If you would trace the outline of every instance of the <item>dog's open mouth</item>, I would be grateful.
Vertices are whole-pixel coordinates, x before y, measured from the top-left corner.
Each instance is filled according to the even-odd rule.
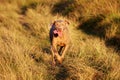
[[[54,34],[58,34],[58,36],[62,37],[62,31],[60,30],[54,30],[53,32]]]

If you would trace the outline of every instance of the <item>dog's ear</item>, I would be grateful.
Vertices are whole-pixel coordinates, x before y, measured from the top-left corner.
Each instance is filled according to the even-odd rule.
[[[52,27],[53,25],[54,27],[55,21],[50,21],[52,22],[48,25],[48,29],[51,29]]]
[[[70,24],[69,21],[65,20],[64,21],[66,25],[69,25]]]
[[[57,21],[52,21],[49,26],[50,28],[55,25],[55,22]]]
[[[56,22],[56,20],[54,20],[53,22],[52,20],[51,26],[54,26]]]

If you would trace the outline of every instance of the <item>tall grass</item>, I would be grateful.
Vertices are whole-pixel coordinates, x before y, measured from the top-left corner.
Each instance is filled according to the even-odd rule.
[[[120,59],[119,52],[116,52],[114,48],[109,48],[106,44],[110,42],[105,39],[110,39],[118,35],[119,35],[119,18],[120,14],[119,9],[119,0],[102,0],[104,1],[94,0],[90,1],[84,0],[45,0],[47,1],[41,0],[20,0],[22,1],[14,0],[2,0],[0,3],[0,80],[120,80]],[[62,65],[58,65],[55,67],[51,67],[51,56],[49,38],[49,31],[50,25],[52,21],[57,19],[67,19],[70,23],[70,30],[72,42],[71,47],[66,54],[65,59]],[[105,30],[104,34],[101,33]],[[102,34],[105,38],[101,37]],[[67,5],[63,4],[67,3]],[[59,13],[59,9],[61,9],[60,11]]]

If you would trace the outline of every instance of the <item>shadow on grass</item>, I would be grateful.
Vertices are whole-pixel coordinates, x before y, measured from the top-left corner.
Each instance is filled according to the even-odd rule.
[[[55,80],[66,80],[70,75],[68,71],[69,71],[67,67],[63,66],[52,66],[48,67],[48,71],[50,77],[51,75]],[[53,77],[53,76],[54,76],[55,77]]]
[[[79,69],[78,71],[77,68],[73,66],[70,66],[63,64],[60,65],[53,68],[53,65],[51,68],[50,67],[48,71],[51,76],[55,76],[54,77],[54,79],[57,80],[80,80],[79,71],[78,73]],[[51,74],[52,74],[53,75],[51,75]]]
[[[31,2],[33,3],[29,3],[28,5],[23,5],[21,8],[21,13],[20,11],[21,14],[25,15],[29,7],[30,8],[35,9],[37,7],[38,3],[39,2]]]
[[[70,75],[68,71],[70,71],[66,68],[68,67],[63,66],[62,65],[59,69],[58,73],[55,75],[56,80],[66,80],[69,76]]]
[[[120,19],[118,18],[114,18],[109,22],[105,22],[105,20],[106,16],[99,14],[101,15],[94,16],[87,19],[81,18],[79,20],[80,24],[81,23],[78,27],[78,29],[82,30],[83,32],[89,35],[91,35],[95,37],[99,37],[105,40],[105,43],[107,47],[114,47],[114,48],[117,52],[120,51],[120,37],[119,39],[120,35],[119,37],[116,37],[116,33],[119,34],[120,34],[120,27],[119,29],[120,23]],[[112,25],[115,24],[118,26],[117,30],[115,34],[115,36],[108,38],[110,37],[106,35],[108,34],[112,34],[109,32],[110,33],[106,32],[110,30],[113,31],[111,30],[112,28],[113,27],[117,27]]]
[[[107,24],[102,24],[101,26],[101,22],[104,20],[105,16],[103,15],[97,15],[99,16],[94,16],[87,19],[88,20],[84,19],[80,19],[81,24],[78,26],[78,29],[82,30],[84,32],[89,35],[92,35],[98,37],[104,38],[106,33],[106,30],[105,29],[112,24],[105,23]],[[82,22],[82,20],[83,20],[83,21]]]
[[[50,54],[51,53],[51,49],[50,51],[49,47],[45,47],[41,49],[43,50],[42,51],[45,53]]]
[[[112,47],[115,48],[116,51],[119,52],[118,56],[119,54],[120,56],[120,37],[115,36],[111,38],[106,40],[105,42],[108,47]]]
[[[75,6],[76,2],[75,0],[62,0],[60,1],[54,5],[51,11],[51,12],[54,16],[54,14],[59,14],[63,16],[69,16],[69,14],[75,10]]]

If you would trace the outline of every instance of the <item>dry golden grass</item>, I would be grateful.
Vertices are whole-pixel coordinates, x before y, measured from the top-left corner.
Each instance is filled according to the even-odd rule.
[[[120,34],[119,21],[120,23],[120,11],[119,13],[120,1],[118,0],[94,0],[90,1],[84,0],[65,0],[65,3],[70,3],[65,6],[63,0],[19,0],[21,1],[15,0],[1,0],[0,3],[0,80],[120,80],[120,53],[115,51],[116,49],[105,44],[109,44],[106,39],[110,39],[115,36]],[[51,56],[49,38],[49,31],[50,25],[52,21],[57,19],[65,19],[69,20],[70,24],[70,30],[72,42],[71,47],[66,54],[65,59],[62,65],[58,65],[55,67],[51,67]],[[62,9],[60,13],[57,9]],[[64,5],[65,9],[62,7]],[[112,39],[112,43],[114,43],[113,41]],[[119,46],[116,47],[119,48]]]

